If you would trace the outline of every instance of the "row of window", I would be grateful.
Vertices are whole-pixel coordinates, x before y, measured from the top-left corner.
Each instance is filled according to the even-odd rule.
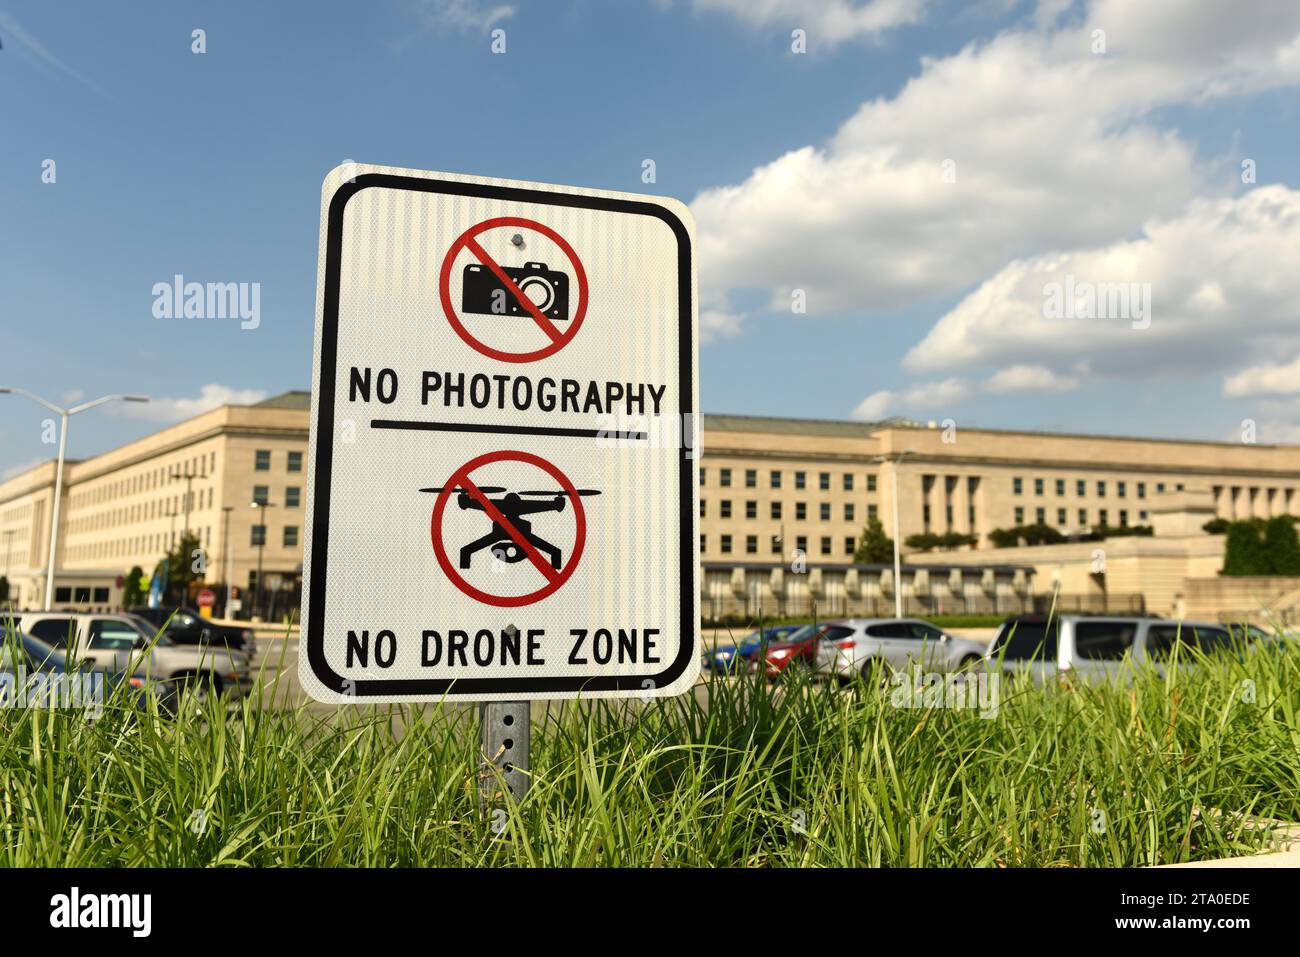
[[[255,460],[254,467],[256,471],[269,471],[272,466],[272,451],[263,449],[255,450]],[[303,464],[303,453],[299,451],[287,451],[286,456],[286,471],[291,472],[301,472]]]
[[[68,548],[68,557],[72,560],[92,560],[106,558],[129,557],[141,554],[161,554],[171,549],[181,537],[180,530],[167,533],[158,533],[74,546]],[[281,531],[281,547],[298,547],[300,540],[300,528],[296,525],[285,525]],[[266,525],[251,525],[250,545],[256,547],[268,545]],[[210,547],[211,527],[192,530],[204,548]]]
[[[301,500],[301,487],[295,486],[286,486],[284,492],[284,499],[283,506],[287,508],[296,508],[300,506]],[[256,485],[253,489],[253,496],[252,501],[261,504],[271,504],[269,498],[269,487],[264,485]]]
[[[182,494],[147,501],[111,509],[81,517],[70,523],[70,533],[94,531],[147,520],[182,515],[186,509],[186,495]],[[189,510],[193,512],[211,508],[214,502],[214,488],[208,488],[189,492]]]
[[[784,518],[783,502],[778,501],[768,502],[769,519],[780,520]],[[744,503],[744,519],[757,519],[759,502],[747,499]],[[733,517],[732,500],[724,499],[718,502],[720,519],[729,519]],[[824,502],[818,504],[818,520],[824,522],[832,521],[832,504]],[[858,519],[855,503],[844,503],[842,507],[843,521],[853,522]],[[806,521],[808,515],[807,502],[795,502],[794,507],[794,521]],[[700,518],[708,518],[708,502],[704,499],[700,499]],[[867,507],[867,518],[872,519],[877,518],[878,506],[870,503]]]
[[[1059,507],[1056,511],[1056,526],[1064,526],[1068,524],[1068,509]],[[1078,526],[1087,526],[1089,522],[1089,509],[1081,508],[1077,510]],[[1099,509],[1097,513],[1098,517],[1097,524],[1104,527],[1109,527],[1109,509]],[[1035,509],[1035,524],[1045,524],[1047,520],[1047,510],[1042,507]],[[1015,507],[1015,525],[1024,525],[1026,511],[1024,507]],[[1125,509],[1118,510],[1119,527],[1127,527],[1129,520],[1129,511]],[[1148,517],[1148,512],[1143,510],[1138,513],[1140,522],[1145,522]]]
[[[216,455],[214,451],[184,461],[138,473],[130,477],[103,483],[71,497],[71,505],[78,507],[113,501],[117,498],[159,488],[171,480],[169,476],[186,474],[205,478],[211,473],[215,473]]]
[[[744,554],[759,555],[759,535],[745,535],[744,540]],[[722,554],[733,554],[733,535],[724,534],[719,537],[719,549]],[[819,542],[821,555],[828,556],[833,554],[834,539],[830,536],[822,536]],[[769,538],[770,554],[779,556],[783,554],[783,544],[780,536],[774,535]],[[857,539],[850,536],[842,538],[843,554],[851,557],[856,549]],[[805,554],[809,553],[807,536],[796,536],[794,540],[794,549]],[[700,534],[700,547],[701,553],[707,552],[708,535]]]
[[[1033,478],[1033,495],[1042,496],[1046,494],[1046,480],[1042,478]],[[1126,498],[1128,494],[1128,481],[1118,480],[1114,484],[1116,498]],[[1054,480],[1055,496],[1061,497],[1066,495],[1068,479],[1058,478]],[[1084,479],[1075,479],[1075,496],[1082,497],[1087,495],[1088,481]],[[1096,497],[1107,497],[1109,487],[1107,480],[1095,480]],[[1014,495],[1024,495],[1024,479],[1020,477],[1012,477],[1012,490]],[[1143,481],[1135,482],[1136,498],[1141,499],[1147,498],[1147,483]],[[1157,482],[1155,486],[1155,493],[1162,493],[1166,491],[1165,482]],[[1184,491],[1184,483],[1178,483],[1175,487],[1175,491]]]
[[[744,488],[757,488],[759,480],[759,469],[743,469]],[[781,489],[783,485],[783,473],[780,469],[768,470],[768,488]],[[718,484],[722,487],[731,487],[733,479],[733,468],[718,468]],[[832,473],[824,471],[817,473],[818,489],[829,491],[832,487]],[[855,489],[856,477],[854,473],[841,473],[840,485],[843,491],[851,491]],[[793,471],[794,489],[803,489],[807,487],[808,473],[804,471]],[[875,492],[877,487],[877,477],[873,474],[866,475],[866,491]],[[708,484],[708,470],[702,466],[699,470],[699,481],[702,488]]]
[[[281,543],[283,547],[296,547],[299,543],[299,526],[283,526],[282,531],[282,538]],[[251,526],[250,546],[259,547],[267,545],[267,527],[263,525],[255,525]]]

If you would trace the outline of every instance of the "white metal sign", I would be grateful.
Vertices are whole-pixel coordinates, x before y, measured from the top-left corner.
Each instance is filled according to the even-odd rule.
[[[679,694],[693,683],[698,671],[697,299],[692,217],[679,201],[631,194],[351,164],[332,171],[323,187],[304,568],[301,680],[314,698],[335,702],[621,697]]]

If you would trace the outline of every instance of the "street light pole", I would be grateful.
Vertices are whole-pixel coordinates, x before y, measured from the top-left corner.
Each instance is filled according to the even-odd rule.
[[[223,616],[230,617],[229,610],[231,584],[231,568],[230,563],[232,556],[229,537],[229,528],[230,514],[233,510],[233,506],[222,506],[223,518],[222,546],[223,550],[222,567],[222,575],[224,586]]]
[[[0,387],[0,394],[18,394],[38,403],[61,417],[59,445],[49,539],[49,551],[44,606],[43,611],[51,611],[54,592],[54,581],[61,499],[65,459],[68,422],[71,416],[111,401],[120,400],[130,402],[149,402],[148,396],[113,394],[68,408],[62,408],[24,389],[16,387]]]
[[[259,519],[258,524],[262,531],[258,547],[257,586],[257,595],[256,608],[259,614],[264,614],[263,601],[264,584],[263,579],[263,554],[268,532],[268,528],[265,518],[265,510],[269,507],[275,507],[266,501],[261,501],[254,499],[250,506],[259,510]]]
[[[188,537],[189,527],[190,502],[191,494],[191,485],[194,478],[199,477],[191,473],[187,469],[183,474],[178,472],[169,473],[169,479],[174,480],[184,480],[186,483],[186,488],[183,508],[184,516],[184,525],[182,541]]]
[[[894,595],[895,599],[895,619],[903,618],[901,568],[901,538],[898,475],[897,467],[902,458],[909,454],[915,454],[917,450],[910,448],[899,452],[877,457],[876,461],[888,462],[890,467],[893,526]]]

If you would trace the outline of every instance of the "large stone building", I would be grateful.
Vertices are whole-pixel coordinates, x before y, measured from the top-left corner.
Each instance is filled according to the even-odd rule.
[[[1000,612],[1034,588],[1084,595],[1098,591],[1094,543],[1080,542],[1045,561],[1034,549],[992,549],[991,531],[1040,521],[1072,535],[1094,527],[1154,524],[1161,510],[1188,516],[1169,504],[1185,492],[1196,499],[1194,526],[1177,529],[1181,544],[1113,538],[1114,550],[1161,550],[1175,556],[1162,575],[1213,574],[1223,541],[1200,531],[1202,519],[1300,514],[1300,447],[1255,445],[933,427],[897,420],[874,424],[706,414],[700,458],[702,597],[720,613],[776,604],[788,611],[825,594],[825,607],[846,609],[891,601],[893,569],[853,565],[853,550],[867,520],[878,517],[890,535],[957,532],[975,536],[974,548],[909,556],[907,564],[930,569],[919,579],[904,571],[904,592],[932,609],[948,586],[948,608],[974,607],[982,594]],[[301,573],[309,395],[292,391],[252,406],[223,406],[103,454],[67,464],[56,576],[58,606],[112,607],[120,595],[119,579],[135,564],[149,571],[188,523],[206,549],[209,584],[251,587],[261,553],[265,581],[282,608],[294,602]],[[54,465],[48,462],[0,483],[0,556],[21,605],[37,605],[43,595]],[[897,459],[899,529],[894,529],[890,459]],[[1119,591],[1140,595],[1146,585],[1135,571]]]

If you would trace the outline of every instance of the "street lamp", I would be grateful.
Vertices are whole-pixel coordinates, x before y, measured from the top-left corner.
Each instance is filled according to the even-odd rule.
[[[55,559],[57,551],[58,529],[65,457],[68,421],[71,416],[111,401],[149,402],[148,396],[116,394],[109,395],[64,409],[22,388],[14,387],[0,387],[0,394],[18,394],[35,401],[61,417],[60,437],[51,521],[49,552],[44,607],[44,611],[51,611],[54,591]]]
[[[891,493],[893,505],[893,539],[895,619],[903,618],[902,606],[901,555],[900,551],[901,543],[897,465],[908,454],[916,454],[918,450],[914,448],[909,448],[899,452],[878,456],[873,461],[886,462],[890,465],[891,479]]]
[[[257,585],[257,594],[256,609],[258,613],[263,613],[262,598],[264,586],[263,579],[263,553],[266,541],[268,530],[265,518],[265,509],[275,506],[266,501],[254,499],[251,503],[251,507],[260,510],[258,524],[261,528],[262,532],[258,546]]]

